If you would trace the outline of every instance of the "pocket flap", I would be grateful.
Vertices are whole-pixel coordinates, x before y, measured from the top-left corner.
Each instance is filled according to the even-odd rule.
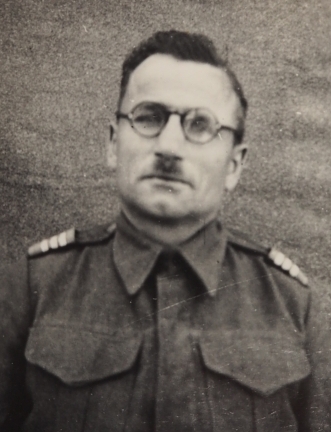
[[[39,326],[31,329],[29,336],[25,353],[26,358],[29,362],[42,368],[56,376],[66,384],[75,385],[81,385],[125,372],[132,367],[137,357],[143,337],[132,330],[116,336],[109,334],[94,332],[79,328],[70,328],[58,326]]]
[[[227,331],[222,333],[202,334],[200,341],[200,346],[205,366],[212,371],[227,376],[261,394],[269,395],[284,386],[298,381],[309,375],[310,371],[309,362],[299,337],[293,336],[288,338],[275,332],[260,332]]]

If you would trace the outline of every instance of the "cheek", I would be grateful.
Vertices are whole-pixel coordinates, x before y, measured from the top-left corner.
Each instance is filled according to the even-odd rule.
[[[118,135],[117,146],[117,156],[119,160],[122,164],[127,166],[132,164],[136,164],[145,158],[147,158],[150,153],[153,144],[152,140],[147,140],[139,136],[128,126],[122,130]]]
[[[128,167],[135,163],[135,161],[139,153],[139,147],[138,143],[135,143],[134,137],[130,137],[131,134],[128,132],[122,135],[118,138],[117,147],[117,152],[118,164],[122,167]]]
[[[128,148],[124,147],[120,147],[117,152],[117,178],[119,183],[121,184],[128,183],[132,180],[130,180],[131,175],[134,170],[135,161],[134,155]]]
[[[227,154],[220,155],[216,152],[208,158],[200,159],[200,179],[201,183],[208,187],[214,190],[220,188],[226,178],[229,166],[229,158]]]
[[[142,174],[146,173],[147,167],[151,165],[151,158],[142,146],[136,145],[136,143],[129,144],[119,146],[117,156],[117,171],[118,181],[124,184],[128,185],[132,185],[136,183]]]

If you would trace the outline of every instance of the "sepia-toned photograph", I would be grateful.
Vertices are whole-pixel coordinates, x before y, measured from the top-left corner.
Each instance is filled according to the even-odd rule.
[[[329,0],[116,0],[3,0],[0,5],[1,64],[0,70],[0,432],[331,432],[331,4]]]

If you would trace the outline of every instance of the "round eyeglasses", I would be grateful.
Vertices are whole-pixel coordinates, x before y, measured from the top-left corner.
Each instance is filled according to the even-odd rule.
[[[235,129],[228,126],[224,126],[220,124],[212,113],[207,108],[193,108],[182,112],[170,109],[163,104],[151,102],[142,102],[135,107],[130,113],[126,114],[118,111],[116,114],[117,120],[121,118],[127,119],[130,123],[132,128],[140,135],[144,137],[151,138],[159,136],[169,120],[170,115],[175,114],[179,116],[181,125],[185,138],[192,143],[200,144],[204,144],[209,142],[219,134],[221,130],[227,130],[232,131],[235,135],[237,132]]]

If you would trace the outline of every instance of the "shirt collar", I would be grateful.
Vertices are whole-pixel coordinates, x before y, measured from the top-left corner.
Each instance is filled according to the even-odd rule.
[[[117,228],[114,243],[114,262],[129,294],[133,295],[139,290],[151,272],[160,254],[164,250],[164,246],[148,239],[141,233],[133,227],[122,213],[117,220]],[[176,247],[176,251],[180,253],[193,270],[198,276],[211,296],[215,296],[218,285],[220,269],[224,257],[226,244],[226,232],[221,226],[219,220],[214,220],[189,239],[180,245]]]

